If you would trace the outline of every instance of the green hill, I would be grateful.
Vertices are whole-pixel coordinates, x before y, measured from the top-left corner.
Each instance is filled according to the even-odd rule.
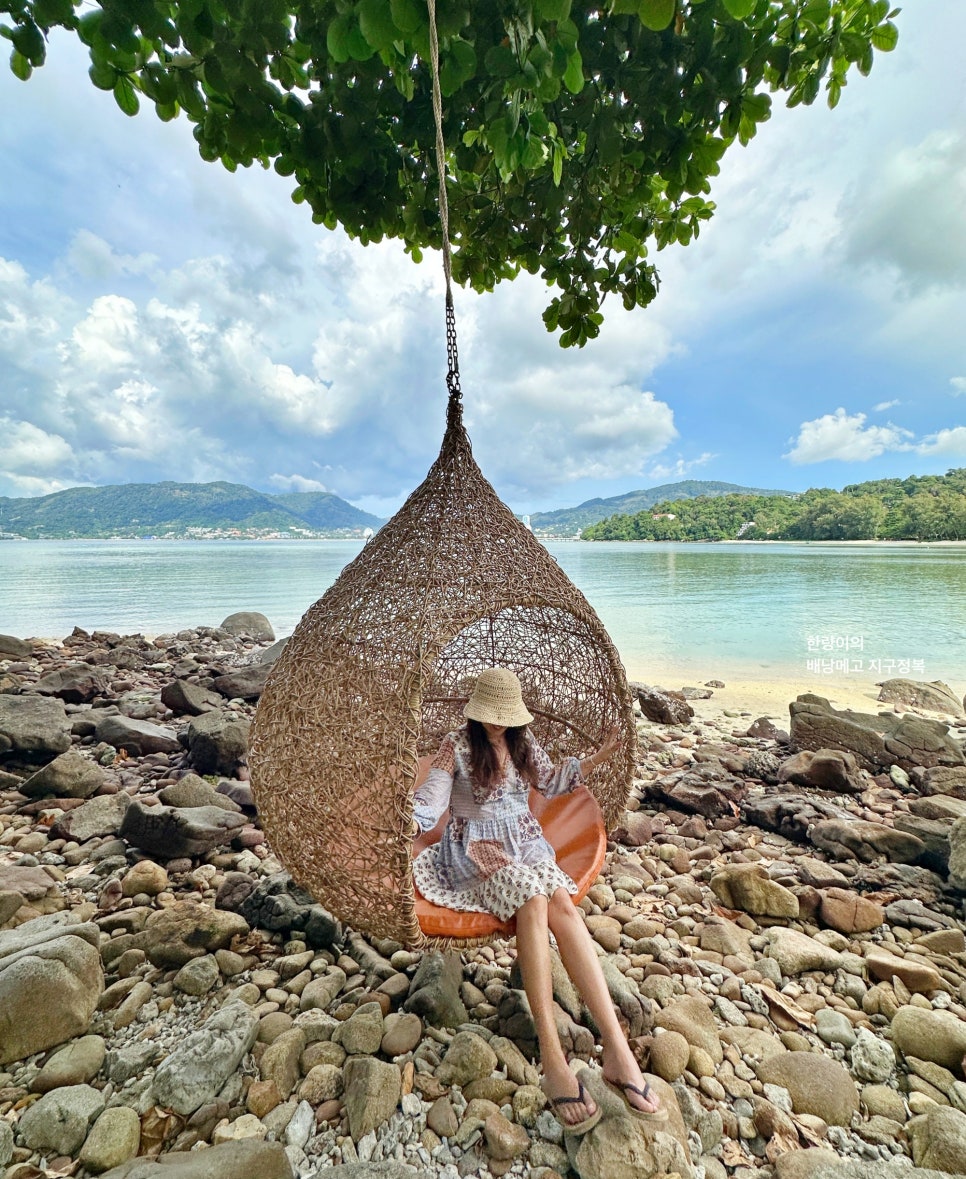
[[[733,494],[788,496],[788,492],[755,489],[718,481],[685,480],[680,482],[634,491],[605,499],[597,498],[586,501],[575,507],[530,515],[531,528],[540,535],[572,537],[592,525],[611,516],[638,513],[662,503],[695,498],[700,496],[711,497]]]
[[[359,535],[367,528],[377,529],[384,521],[358,509],[331,493],[315,492],[274,495],[224,481],[201,484],[167,482],[74,488],[44,496],[20,499],[0,497],[0,534],[34,539],[107,538],[140,536],[249,535],[282,532],[298,535]]]
[[[886,479],[845,486],[842,491],[816,487],[797,496],[757,494],[739,494],[683,500],[667,500],[635,514],[614,515],[587,528],[582,537],[589,540],[652,540],[697,541],[737,539],[803,541],[883,540],[937,541],[942,540],[966,540],[966,468],[957,468],[942,476],[912,476],[906,479]]]

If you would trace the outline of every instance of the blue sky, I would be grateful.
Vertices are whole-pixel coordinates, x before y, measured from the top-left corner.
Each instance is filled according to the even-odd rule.
[[[870,78],[852,77],[838,108],[776,109],[748,148],[733,147],[713,188],[718,213],[693,246],[657,255],[663,289],[650,309],[629,313],[608,304],[602,337],[581,351],[561,350],[541,324],[547,289],[527,275],[485,297],[456,291],[466,415],[478,460],[505,500],[518,511],[545,510],[688,477],[794,490],[966,466],[966,89],[962,84],[961,46],[966,42],[966,5],[960,0],[909,0],[898,18],[900,47],[877,58]],[[232,175],[198,158],[186,119],[163,125],[148,107],[130,120],[88,82],[83,47],[62,35],[50,45],[48,64],[26,84],[0,70],[0,495],[37,495],[82,483],[231,480],[274,491],[326,488],[380,515],[392,511],[423,477],[438,448],[444,409],[441,279],[435,257],[415,266],[393,242],[366,249],[313,225],[306,210],[290,203],[288,182],[258,169]]]

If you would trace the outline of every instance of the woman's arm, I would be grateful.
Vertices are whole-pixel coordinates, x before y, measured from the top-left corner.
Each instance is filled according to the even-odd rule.
[[[532,752],[538,775],[537,789],[548,798],[571,792],[586,779],[593,770],[611,758],[620,746],[620,730],[615,726],[608,733],[603,744],[596,752],[582,759],[567,757],[555,768],[546,752],[531,735]]]
[[[603,743],[596,752],[582,759],[579,764],[582,778],[586,778],[598,766],[610,760],[620,747],[620,731],[617,726],[612,726],[608,732]]]
[[[413,835],[432,829],[449,805],[455,766],[455,751],[453,738],[450,733],[443,741],[430,769],[426,779],[414,794],[414,820],[416,828]]]

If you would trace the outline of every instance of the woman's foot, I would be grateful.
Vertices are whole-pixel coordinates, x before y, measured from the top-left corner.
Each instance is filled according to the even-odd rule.
[[[555,1115],[561,1123],[568,1127],[577,1126],[595,1117],[598,1112],[598,1106],[587,1092],[564,1059],[544,1066],[544,1076],[542,1088]]]
[[[638,1063],[626,1041],[610,1046],[605,1046],[602,1059],[602,1068],[604,1079],[619,1090],[630,1109],[644,1115],[658,1114],[662,1108],[656,1093],[647,1084],[643,1076]]]

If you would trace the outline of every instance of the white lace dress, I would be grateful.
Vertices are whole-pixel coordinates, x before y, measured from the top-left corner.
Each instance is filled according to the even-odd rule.
[[[414,796],[414,816],[422,832],[434,827],[448,806],[450,817],[439,842],[423,851],[413,863],[414,883],[421,894],[431,902],[455,910],[489,912],[506,921],[531,897],[542,894],[549,896],[560,887],[575,895],[578,886],[556,863],[555,854],[529,807],[529,787],[509,761],[502,780],[485,793],[474,784],[470,772],[470,744],[465,728],[446,735],[427,777]],[[568,793],[583,781],[578,758],[568,757],[556,769],[528,729],[526,736],[538,774],[537,789],[548,798]]]

